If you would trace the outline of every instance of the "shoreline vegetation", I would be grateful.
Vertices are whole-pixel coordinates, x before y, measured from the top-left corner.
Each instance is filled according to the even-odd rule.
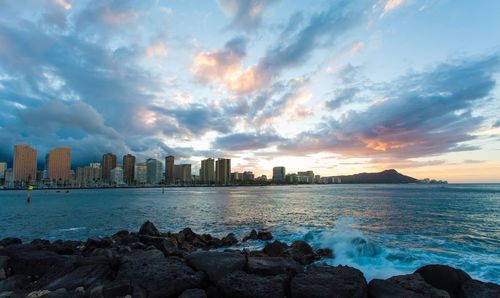
[[[53,241],[38,239],[23,244],[19,238],[6,238],[0,241],[0,297],[195,297],[398,297],[500,297],[500,285],[493,283],[486,283],[473,279],[463,271],[446,265],[430,264],[417,269],[414,273],[367,281],[361,271],[353,267],[325,265],[322,261],[335,258],[335,252],[327,248],[313,249],[306,241],[298,240],[288,244],[275,239],[270,231],[253,231],[238,240],[232,232],[220,239],[207,234],[197,234],[188,227],[177,233],[163,233],[147,220],[136,233],[123,230],[105,238],[90,238],[86,241],[61,240]],[[262,250],[239,249],[242,243],[253,240],[267,241]]]

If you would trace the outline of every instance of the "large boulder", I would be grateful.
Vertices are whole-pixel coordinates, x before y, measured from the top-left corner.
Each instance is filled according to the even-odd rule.
[[[92,265],[88,265],[80,267],[71,272],[60,277],[52,281],[42,288],[44,288],[51,290],[55,290],[61,288],[65,288],[69,290],[73,290],[80,286],[87,288],[92,285],[96,284],[98,281],[102,281],[106,279],[111,273],[111,269],[108,265],[100,264],[96,264]]]
[[[367,297],[367,286],[366,281],[362,273],[358,270],[354,268],[346,266],[340,266],[334,267],[326,265],[317,265],[315,264],[308,267],[304,273],[297,274],[291,281],[291,297],[297,298],[302,297],[353,297]]]
[[[279,257],[253,257],[248,257],[247,268],[248,272],[263,275],[289,274],[293,275],[300,272],[303,272],[303,266],[299,264],[291,258]]]
[[[217,282],[217,288],[223,297],[240,298],[263,298],[267,297],[271,298],[278,297],[285,297],[285,292],[287,277],[286,275],[267,276],[267,277],[251,274],[240,271],[234,271],[236,272],[229,273]]]
[[[269,256],[274,257],[281,256],[285,256],[285,250],[288,248],[286,244],[277,240],[274,241],[270,243],[267,243],[263,249],[263,253],[264,253]]]
[[[259,231],[257,237],[260,240],[265,240],[263,241],[272,240],[273,238],[273,236],[271,232],[267,231]]]
[[[401,275],[392,277],[386,280],[373,279],[368,286],[370,297],[378,298],[389,297],[413,297],[445,298],[450,298],[449,294],[445,291],[433,287],[427,283],[423,279],[420,275],[415,273],[416,274]]]
[[[249,240],[257,240],[258,238],[258,234],[256,230],[254,229],[252,229],[251,232],[243,237],[242,242],[245,242]]]
[[[23,244],[22,243],[21,239],[18,238],[8,237],[1,240],[0,241],[0,246],[4,246],[17,245]]]
[[[149,221],[144,222],[140,228],[139,233],[140,235],[157,236],[157,237],[161,236],[161,234],[158,229],[154,226],[154,224]]]
[[[117,275],[116,280],[126,280],[131,281],[135,291],[135,287],[139,287],[143,289],[149,297],[176,297],[186,290],[192,288],[200,288],[204,279],[204,274],[201,272],[196,272],[184,263],[182,259],[175,257],[165,257],[161,251],[154,249],[152,250],[143,250],[135,251],[127,256],[125,262],[120,268]]]
[[[309,264],[313,262],[314,260],[318,259],[318,257],[315,253],[310,245],[306,242],[302,240],[297,240],[293,242],[291,246],[287,251],[290,255],[293,258],[298,262],[305,265],[305,264]]]
[[[414,272],[420,274],[425,281],[429,284],[436,288],[444,290],[448,292],[451,296],[455,297],[459,295],[460,289],[462,284],[467,281],[472,279],[469,275],[463,271],[446,265],[440,265],[435,264],[423,266]]]
[[[112,246],[113,242],[108,238],[89,238],[86,242],[84,247],[83,254],[86,255],[90,255],[95,249],[100,248],[108,248]]]
[[[189,289],[185,291],[178,297],[181,298],[207,298],[207,296],[204,290],[202,289]]]
[[[10,254],[9,266],[12,270],[12,274],[20,274],[32,276],[40,276],[50,274],[54,276],[65,274],[73,270],[78,259],[76,256],[60,255],[50,251],[41,251],[33,250],[35,251],[24,250]]]
[[[123,297],[132,293],[132,289],[130,281],[124,280],[117,280],[119,281],[114,281],[103,286],[103,294],[104,298],[108,298]]]
[[[188,264],[192,267],[199,271],[203,271],[207,274],[210,281],[215,282],[230,273],[239,270],[243,270],[245,266],[246,262],[245,256],[238,254],[233,253],[215,252],[201,251],[203,252],[196,252],[189,254],[186,258]]]
[[[468,298],[481,298],[496,297],[500,297],[500,285],[492,283],[485,283],[480,281],[474,280],[468,280],[461,285],[461,288],[459,293],[459,297]]]

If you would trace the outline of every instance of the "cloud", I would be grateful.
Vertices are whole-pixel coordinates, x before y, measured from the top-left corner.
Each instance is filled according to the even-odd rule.
[[[233,28],[247,30],[253,30],[257,28],[261,25],[262,18],[266,11],[273,5],[280,0],[218,0],[219,4],[221,8],[233,18],[228,28]]]
[[[345,156],[382,156],[403,159],[442,154],[450,152],[473,150],[478,148],[464,143],[475,139],[473,132],[480,128],[484,119],[472,112],[481,99],[487,99],[496,85],[494,74],[498,71],[500,60],[498,54],[482,58],[444,63],[431,70],[418,73],[411,73],[389,84],[384,84],[381,88],[387,100],[373,104],[364,111],[350,111],[339,119],[331,119],[321,124],[317,130],[300,134],[297,138],[280,148],[298,153],[329,152],[339,153]]]
[[[493,128],[499,128],[500,126],[500,120],[498,120],[493,124]]]
[[[213,146],[222,150],[234,151],[255,150],[269,147],[276,144],[283,142],[285,139],[273,133],[236,133],[216,138],[214,142]]]
[[[338,72],[339,82],[335,85],[342,86],[335,89],[333,93],[334,94],[333,98],[325,102],[327,109],[334,110],[339,108],[346,104],[352,103],[360,100],[361,93],[366,89],[370,88],[369,84],[366,79],[361,77],[359,73],[359,67],[355,67],[349,64],[339,70],[341,71]]]
[[[387,0],[387,2],[385,3],[383,11],[382,16],[392,11],[400,6],[404,4],[405,0]]]
[[[242,65],[242,61],[246,54],[246,39],[240,37],[231,40],[225,44],[224,49],[211,52],[202,52],[197,54],[194,59],[191,67],[191,71],[201,82],[206,83],[215,82],[222,85],[227,89],[233,92],[242,94],[251,92],[261,87],[266,83],[264,75],[259,72],[256,66],[245,68]]]

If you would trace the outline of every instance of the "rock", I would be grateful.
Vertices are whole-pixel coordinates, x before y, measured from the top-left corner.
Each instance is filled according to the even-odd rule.
[[[129,231],[125,230],[120,230],[111,236],[110,239],[114,242],[118,242],[127,237],[130,235]]]
[[[98,285],[91,288],[90,287],[89,293],[89,297],[92,298],[102,298],[103,296],[103,287],[102,285]]]
[[[16,275],[12,276],[7,279],[0,281],[0,292],[7,291],[12,291],[25,288],[29,285],[29,281],[27,277],[24,275]]]
[[[218,298],[222,297],[221,293],[219,291],[216,286],[208,286],[210,287],[206,288],[206,291],[205,291],[208,298]]]
[[[240,298],[250,298],[254,297],[258,298],[265,297],[284,297],[287,277],[284,275],[268,276],[266,277],[247,273],[240,271],[235,271],[225,276],[217,282],[217,288],[223,297]]]
[[[184,291],[188,289],[201,287],[204,278],[204,274],[200,272],[196,272],[184,263],[180,258],[174,257],[165,257],[161,251],[155,249],[153,250],[141,250],[135,251],[126,257],[126,261],[119,269],[116,280],[127,280],[131,281],[134,288],[134,297],[136,292],[135,285],[145,290],[149,297],[175,297],[179,295]]]
[[[46,296],[51,293],[51,291],[45,290],[41,290],[39,291],[34,291],[29,293],[26,297],[29,298],[35,298],[42,297]]]
[[[0,256],[0,280],[3,280],[7,278],[7,273],[8,263],[9,257],[7,256]]]
[[[242,255],[232,253],[214,252],[195,252],[186,256],[186,260],[189,265],[199,271],[203,271],[207,274],[210,281],[215,282],[230,273],[239,270],[243,270],[246,263],[246,258]]]
[[[449,294],[443,290],[437,289],[428,284],[419,274],[414,273],[414,274],[395,276],[385,280],[374,279],[368,284],[368,289],[370,296],[376,298],[381,297],[413,297],[445,298],[450,298]]]
[[[293,275],[300,272],[303,272],[303,267],[291,258],[279,257],[248,257],[247,268],[248,272],[263,275],[289,274]]]
[[[149,221],[146,221],[140,228],[139,233],[140,235],[157,236],[157,237],[161,236],[160,232],[159,231],[154,225],[154,224]]]
[[[1,240],[0,241],[0,246],[4,246],[5,247],[13,245],[18,245],[22,244],[22,243],[21,239],[18,238],[8,237]]]
[[[415,273],[419,273],[426,282],[436,288],[444,290],[448,292],[452,296],[458,296],[462,284],[466,281],[471,280],[471,278],[468,274],[461,270],[445,265],[428,265],[420,268],[415,271]]]
[[[202,289],[187,289],[189,290],[185,290],[179,297],[180,298],[207,298],[207,296],[204,290]]]
[[[132,288],[130,282],[131,281],[123,280],[119,280],[106,285],[103,288],[103,294],[104,298],[107,298],[122,297],[132,293]]]
[[[52,281],[45,286],[46,289],[52,290],[60,288],[65,288],[71,290],[76,288],[80,286],[87,288],[97,283],[97,281],[106,279],[110,273],[111,269],[108,265],[100,264],[95,264],[93,265],[88,265],[80,267],[71,272]]]
[[[268,240],[272,240],[273,238],[272,233],[268,231],[259,231],[257,237],[257,239],[266,241]]]
[[[245,242],[249,240],[257,240],[258,238],[258,234],[256,230],[252,229],[251,232],[242,239],[242,242]]]
[[[50,251],[22,251],[12,254],[9,261],[9,265],[12,269],[13,274],[21,274],[33,276],[51,275],[52,276],[61,275],[73,270],[77,261],[77,257],[73,256],[59,255]]]
[[[193,232],[191,228],[188,227],[184,229],[178,234],[181,236],[182,240],[187,241],[192,243],[195,239],[195,238],[199,238],[197,234]]]
[[[468,298],[479,298],[496,297],[500,297],[500,285],[492,283],[486,283],[476,280],[469,280],[464,282],[461,286],[461,288],[459,293],[459,297]]]
[[[224,246],[232,246],[238,243],[238,241],[236,237],[233,233],[231,233],[221,239],[221,245]]]
[[[174,255],[180,256],[182,253],[178,248],[177,240],[174,238],[155,237],[144,235],[140,235],[139,238],[143,244],[148,245],[152,245],[156,248],[162,251],[165,255],[165,256]]]
[[[76,251],[77,253],[78,247],[83,243],[80,241],[68,240],[66,241],[61,241],[61,243],[54,243],[52,246],[51,250],[59,254],[63,254],[70,255],[75,254]]]
[[[88,255],[92,253],[92,251],[98,248],[108,248],[112,246],[112,241],[108,238],[100,239],[102,238],[89,238],[85,244],[85,246],[83,252],[84,255]]]
[[[1,292],[0,293],[0,298],[9,298],[13,296],[14,292],[10,291],[3,291]]]
[[[287,248],[286,244],[283,243],[277,240],[275,240],[275,241],[271,243],[267,243],[263,249],[263,252],[269,256],[274,257],[280,256],[284,256],[285,255],[285,251]]]
[[[290,255],[293,258],[298,262],[302,264],[309,264],[313,262],[314,260],[318,259],[317,255],[314,252],[311,246],[306,242],[302,240],[296,240],[287,251]]]
[[[333,258],[335,257],[332,250],[328,248],[322,248],[324,249],[319,249],[315,252],[318,257],[323,258]]]
[[[354,268],[346,266],[340,266],[334,267],[326,265],[310,265],[304,273],[297,274],[291,281],[291,297],[363,297],[367,297],[367,286],[366,281],[362,273],[358,270]]]

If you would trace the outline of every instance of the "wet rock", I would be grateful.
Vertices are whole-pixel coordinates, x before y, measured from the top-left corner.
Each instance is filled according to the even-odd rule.
[[[235,271],[225,276],[217,282],[217,288],[223,297],[240,298],[249,298],[254,297],[258,298],[265,297],[284,297],[287,277],[286,275],[266,276],[261,276],[253,274],[249,274],[241,271]]]
[[[111,236],[110,239],[114,242],[118,242],[127,237],[130,235],[129,231],[125,230],[120,230]]]
[[[89,295],[87,295],[91,298],[102,298],[103,296],[103,285],[98,285],[89,289]]]
[[[210,281],[215,282],[230,273],[239,270],[243,270],[246,263],[246,258],[242,255],[232,253],[214,252],[195,252],[186,256],[186,260],[189,265],[199,271],[203,271],[207,274]]]
[[[33,276],[37,276],[48,275],[55,276],[67,273],[74,269],[77,257],[73,256],[59,255],[50,251],[19,251],[21,252],[14,253],[10,256],[9,265],[11,268],[13,274],[21,274]]]
[[[324,248],[320,249],[317,249],[316,252],[315,252],[318,257],[323,258],[333,258],[335,257],[332,250],[328,248]]]
[[[140,228],[139,233],[140,235],[157,236],[157,237],[161,236],[160,232],[159,231],[154,225],[154,224],[149,221],[146,221]]]
[[[7,291],[12,291],[25,288],[29,285],[29,281],[27,277],[24,275],[16,275],[12,276],[7,279],[0,281],[0,292]]]
[[[148,245],[152,245],[159,250],[160,250],[166,255],[164,256],[174,255],[178,255],[178,256],[182,255],[182,254],[178,248],[178,244],[176,239],[174,238],[155,237],[143,235],[142,234],[139,238],[143,244]]]
[[[29,293],[26,297],[28,298],[32,298],[45,297],[52,293],[50,292],[52,291],[44,290],[40,290],[38,291],[34,291]]]
[[[448,292],[452,296],[458,296],[460,291],[461,285],[466,281],[471,280],[471,278],[468,274],[461,270],[445,265],[429,265],[419,268],[414,272],[420,274],[425,281],[429,284],[436,288],[444,290]]]
[[[221,239],[221,246],[232,246],[238,243],[238,241],[236,237],[233,233],[231,233]]]
[[[103,289],[103,294],[104,298],[107,298],[122,297],[132,293],[132,288],[130,282],[131,281],[123,280],[118,280],[120,281],[115,281],[104,286]]]
[[[201,287],[204,278],[204,274],[200,272],[196,272],[184,263],[180,258],[174,257],[165,257],[162,251],[156,250],[136,251],[126,257],[126,261],[119,269],[116,280],[129,280],[132,284],[144,289],[149,297],[175,297],[179,295],[184,291],[188,289]],[[136,290],[134,285],[134,296]]]
[[[222,295],[217,288],[217,287],[212,285],[207,288],[206,291],[205,291],[208,298],[218,298],[222,297]]]
[[[78,251],[78,247],[83,243],[80,241],[68,240],[66,241],[61,241],[56,243],[56,242],[52,244],[51,250],[59,254],[71,255],[76,253]]]
[[[9,258],[8,256],[0,256],[0,280],[6,279],[7,275],[8,262]]]
[[[207,296],[204,290],[202,289],[187,289],[189,290],[185,290],[179,297],[180,298],[207,298]]]
[[[251,232],[242,239],[242,242],[245,242],[249,240],[257,240],[258,238],[258,234],[256,230],[252,229]]]
[[[287,251],[290,255],[293,258],[298,262],[302,264],[309,264],[313,262],[314,260],[318,259],[318,257],[314,252],[311,246],[306,242],[302,240],[297,240],[293,242],[291,246]]]
[[[88,255],[92,253],[92,251],[98,248],[108,248],[112,246],[112,241],[108,238],[100,239],[102,238],[90,238],[86,241],[85,246],[83,252],[84,255]]]
[[[340,266],[334,267],[326,265],[312,265],[307,268],[305,272],[297,274],[291,281],[291,297],[297,298],[302,297],[367,297],[367,286],[366,281],[362,273],[358,270],[354,268],[346,266]]]
[[[257,239],[266,241],[268,240],[272,240],[273,238],[272,233],[268,231],[259,231],[257,237]]]
[[[492,283],[485,283],[480,281],[474,280],[469,280],[464,282],[461,286],[461,288],[459,293],[459,297],[468,298],[481,298],[496,297],[500,297],[500,285]]]
[[[291,258],[279,257],[248,257],[248,261],[247,266],[248,272],[263,275],[289,274],[293,275],[300,272],[303,272],[303,266],[299,264]]]
[[[1,240],[0,241],[0,246],[4,246],[5,247],[13,245],[18,245],[22,244],[22,243],[21,239],[18,238],[8,237]]]
[[[263,252],[269,256],[274,257],[280,256],[284,256],[285,255],[285,251],[287,248],[286,244],[283,243],[277,240],[275,240],[275,241],[271,243],[267,243],[263,249]]]
[[[63,276],[56,279],[45,286],[45,288],[52,290],[60,288],[65,288],[71,290],[76,288],[80,286],[87,288],[97,283],[97,281],[106,279],[109,274],[110,274],[111,270],[108,265],[98,264],[88,265],[80,267],[69,273]]]
[[[387,297],[413,297],[445,298],[450,298],[449,294],[443,290],[437,289],[428,284],[419,274],[409,274],[407,275],[394,276],[386,280],[375,279],[370,282],[368,286],[370,297],[378,298]]]

